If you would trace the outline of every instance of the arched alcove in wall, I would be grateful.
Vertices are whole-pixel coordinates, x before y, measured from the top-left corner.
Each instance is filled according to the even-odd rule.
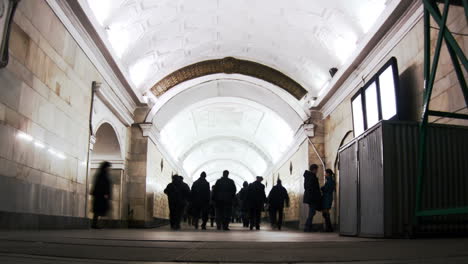
[[[98,127],[95,134],[95,142],[92,150],[90,154],[90,169],[89,190],[92,190],[96,173],[100,165],[103,161],[107,161],[112,164],[110,172],[111,188],[112,192],[111,199],[111,208],[106,218],[114,220],[122,219],[123,201],[123,193],[124,189],[123,182],[123,173],[124,169],[123,164],[123,158],[121,152],[121,147],[117,133],[113,126],[107,122],[103,122]],[[89,200],[90,202],[88,208],[92,209],[91,205],[92,196]]]
[[[122,160],[120,144],[117,134],[114,128],[110,124],[106,122],[101,124],[98,128],[95,134],[96,141],[93,148],[91,159],[93,161],[120,161]]]

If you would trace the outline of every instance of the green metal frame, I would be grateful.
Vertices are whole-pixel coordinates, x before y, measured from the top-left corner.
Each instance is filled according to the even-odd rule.
[[[468,107],[468,90],[466,81],[462,71],[461,64],[467,72],[468,70],[468,61],[463,51],[447,27],[446,23],[450,6],[453,2],[449,0],[440,1],[432,0],[423,0],[424,10],[424,69],[425,87],[423,101],[422,120],[420,127],[419,151],[415,215],[415,223],[417,226],[419,217],[426,216],[434,216],[458,214],[464,214],[468,213],[468,207],[421,210],[422,198],[422,188],[424,183],[426,154],[426,143],[428,127],[428,120],[429,116],[449,117],[459,119],[468,119],[468,115],[463,114],[428,110],[434,85],[443,40],[445,41],[447,49],[453,63],[455,71],[463,93],[466,104]],[[439,27],[439,31],[436,43],[434,55],[431,62],[431,42],[430,38],[431,20],[431,16]],[[464,7],[466,19],[468,22],[468,0],[462,0],[462,6]],[[444,2],[442,15],[439,9],[438,2]]]

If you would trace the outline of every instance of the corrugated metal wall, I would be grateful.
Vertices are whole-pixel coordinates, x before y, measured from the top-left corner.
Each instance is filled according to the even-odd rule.
[[[358,234],[364,236],[380,236],[384,233],[386,237],[405,236],[414,232],[425,233],[447,233],[468,232],[468,215],[460,215],[425,217],[420,219],[419,230],[413,230],[413,225],[415,202],[415,193],[417,173],[418,133],[419,129],[417,123],[408,123],[384,121],[352,142],[347,146],[359,146],[359,198],[356,206],[360,221]],[[423,184],[423,192],[422,205],[423,209],[437,209],[468,206],[468,132],[468,128],[464,127],[441,125],[432,125],[428,132],[426,174]],[[354,172],[352,164],[341,164],[342,161],[351,162],[347,157],[351,153],[346,149],[341,149],[340,154],[340,176],[347,175]],[[340,219],[340,223],[348,223],[346,219]],[[348,192],[342,190],[341,194]],[[349,195],[346,199],[353,198]],[[346,211],[340,208],[340,212]],[[341,218],[347,217],[341,214]],[[351,200],[346,203],[352,204]],[[342,185],[342,189],[347,187]]]
[[[358,171],[357,162],[356,143],[352,143],[341,150],[339,158],[340,160],[339,166],[340,172],[340,222],[340,234],[353,236],[358,234],[358,196],[357,192],[358,180]]]
[[[384,237],[384,184],[382,148],[382,131],[380,127],[376,127],[373,131],[367,133],[358,141],[359,151],[359,171],[360,223],[360,230],[359,232],[361,236],[371,236]]]
[[[417,152],[418,154],[418,127],[417,123],[383,123],[382,129],[383,141],[384,170],[386,190],[385,195],[385,230],[386,236],[411,234],[414,216],[416,179],[418,163]]]

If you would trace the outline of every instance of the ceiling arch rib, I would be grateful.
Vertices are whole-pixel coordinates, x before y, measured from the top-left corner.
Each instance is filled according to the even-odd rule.
[[[152,123],[161,131],[173,118],[178,113],[184,110],[199,107],[200,105],[212,102],[237,102],[258,108],[265,112],[273,112],[287,122],[291,129],[295,130],[302,125],[304,121],[308,119],[308,115],[300,105],[291,101],[286,97],[276,94],[269,89],[255,84],[248,81],[233,79],[209,79],[209,80],[183,87],[182,91],[170,96],[166,100],[166,97],[171,91],[163,95],[161,99],[157,100],[151,111],[147,115],[145,122]]]
[[[198,175],[203,171],[207,170],[206,167],[211,167],[208,165],[216,163],[222,163],[217,167],[219,170],[220,166],[222,170],[226,170],[232,171],[232,169],[230,170],[228,169],[233,167],[230,165],[233,165],[238,166],[251,175],[251,178],[254,178],[257,174],[254,170],[245,164],[237,160],[229,159],[212,159],[214,160],[209,160],[204,162],[199,165],[196,169],[192,170],[192,175]],[[222,167],[224,164],[224,169]],[[237,172],[234,173],[238,174]]]
[[[157,97],[178,84],[189,80],[208,75],[220,73],[235,74],[241,74],[261,79],[274,84],[279,87],[285,90],[299,100],[307,93],[307,90],[288,76],[275,69],[259,63],[247,60],[238,59],[231,57],[227,57],[220,59],[206,60],[186,66],[166,76],[152,87],[151,90]]]
[[[183,163],[187,158],[189,156],[197,149],[202,147],[207,144],[211,144],[214,142],[224,141],[226,140],[240,144],[247,147],[251,149],[256,153],[270,166],[272,165],[272,158],[262,149],[257,145],[252,142],[240,137],[236,136],[216,136],[201,140],[190,146],[187,150],[182,152],[183,154],[179,156],[179,161]]]

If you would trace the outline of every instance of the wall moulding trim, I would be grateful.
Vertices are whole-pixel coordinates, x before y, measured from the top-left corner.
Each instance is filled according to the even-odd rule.
[[[97,96],[104,104],[125,126],[129,126],[134,123],[134,119],[133,112],[131,112],[121,104],[118,97],[108,85],[96,84],[93,88]]]
[[[275,85],[283,89],[292,95],[298,100],[302,98],[307,94],[307,90],[291,78],[280,71],[259,63],[251,61],[238,59],[233,57],[224,57],[226,58],[201,61],[184,67],[166,76],[151,88],[152,93],[156,96],[159,96],[180,83],[208,75],[223,73],[230,74],[237,74],[246,75],[266,81]]]
[[[122,108],[126,108],[128,112],[133,113],[137,106],[141,105],[142,101],[123,77],[117,77],[121,74],[120,70],[110,65],[101,48],[96,43],[96,39],[91,36],[89,32],[91,29],[85,27],[82,22],[84,14],[79,17],[75,12],[75,9],[70,6],[70,3],[76,5],[78,1],[58,0],[46,0],[48,4],[79,46],[88,57],[97,70],[105,80],[117,99],[115,103],[120,104]]]
[[[391,51],[407,34],[416,24],[422,18],[423,10],[421,1],[400,1],[401,6],[396,8],[394,13],[390,17],[387,22],[388,26],[382,26],[378,32],[380,36],[374,40],[370,41],[369,44],[344,71],[335,76],[326,94],[317,100],[317,106],[312,108],[314,110],[320,110],[323,114],[324,119],[340,104],[350,95],[352,91],[362,83],[362,79],[372,72],[384,59]]]

